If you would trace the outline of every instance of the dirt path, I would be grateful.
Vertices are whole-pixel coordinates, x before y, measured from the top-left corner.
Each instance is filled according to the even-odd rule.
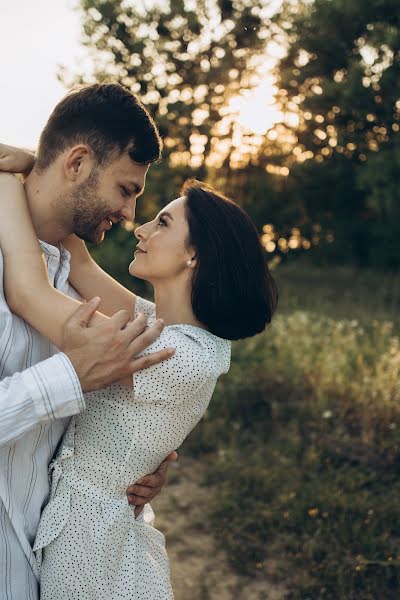
[[[207,525],[204,521],[202,508],[208,499],[210,490],[199,484],[203,470],[199,462],[181,456],[179,462],[171,465],[169,485],[152,504],[156,517],[156,525],[166,536],[168,553],[171,560],[172,582],[176,600],[285,600],[284,587],[269,583],[262,575],[251,579],[240,577],[229,566],[224,552],[215,549],[213,536],[207,531]]]

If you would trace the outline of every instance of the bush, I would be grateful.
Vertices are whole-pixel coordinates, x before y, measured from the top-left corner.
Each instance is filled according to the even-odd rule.
[[[205,484],[216,484],[216,494],[209,515],[217,541],[227,552],[232,565],[240,572],[250,574],[261,571],[286,583],[292,598],[321,598],[353,600],[397,598],[400,582],[400,517],[398,468],[400,463],[399,396],[400,355],[399,339],[393,335],[391,323],[374,322],[365,328],[355,321],[337,321],[311,313],[299,311],[289,315],[279,315],[267,333],[234,345],[231,373],[219,383],[207,415],[185,444],[183,451],[194,453],[213,452]]]

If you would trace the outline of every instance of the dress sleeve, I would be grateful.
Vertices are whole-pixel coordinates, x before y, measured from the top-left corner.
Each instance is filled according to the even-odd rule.
[[[184,400],[194,395],[204,384],[211,374],[210,360],[206,349],[199,338],[195,333],[185,330],[183,326],[167,326],[158,339],[140,355],[145,355],[169,347],[175,348],[175,354],[165,361],[134,374],[134,396],[136,402],[145,403],[156,403],[178,405]]]
[[[135,317],[140,313],[144,314],[148,319],[155,319],[156,315],[156,310],[155,303],[145,299],[139,296],[136,296],[135,305],[134,315]]]

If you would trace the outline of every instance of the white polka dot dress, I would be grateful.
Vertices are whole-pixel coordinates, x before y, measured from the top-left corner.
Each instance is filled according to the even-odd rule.
[[[134,390],[116,383],[105,389],[85,394],[87,409],[71,421],[57,457],[50,466],[52,481],[49,501],[43,511],[34,545],[40,568],[41,600],[173,600],[164,535],[153,527],[154,514],[149,504],[136,520],[127,500],[126,488],[144,475],[153,472],[167,455],[179,446],[203,415],[210,401],[218,376],[228,371],[230,360],[230,343],[200,328],[188,325],[166,326],[159,339],[142,354],[146,354],[170,346],[176,348],[174,357],[134,375]],[[137,297],[135,311],[146,314],[149,324],[155,320],[155,304]]]

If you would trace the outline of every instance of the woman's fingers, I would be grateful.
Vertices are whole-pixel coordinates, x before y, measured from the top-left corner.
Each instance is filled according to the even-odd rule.
[[[28,173],[33,167],[35,160],[35,156],[33,152],[23,149],[4,144],[0,144],[0,170],[17,173]]]

